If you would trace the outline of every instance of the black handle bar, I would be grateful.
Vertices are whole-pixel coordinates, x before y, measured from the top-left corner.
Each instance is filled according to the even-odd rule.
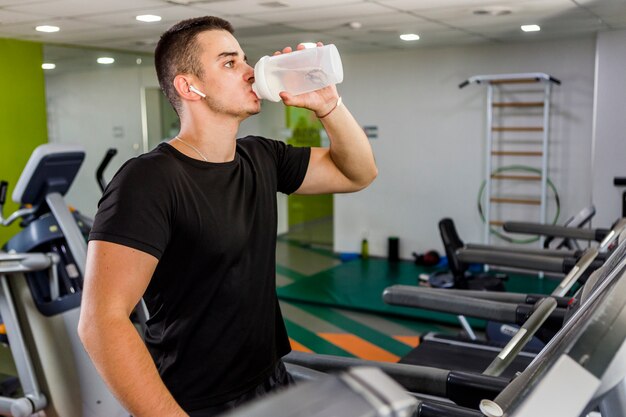
[[[110,162],[113,157],[117,154],[117,150],[114,148],[109,148],[105,156],[98,167],[96,173],[96,179],[100,188],[103,193],[106,188],[107,184],[103,177],[104,171]]]

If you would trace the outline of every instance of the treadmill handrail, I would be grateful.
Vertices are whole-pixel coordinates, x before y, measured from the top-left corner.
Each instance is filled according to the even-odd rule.
[[[563,327],[550,341],[524,372],[512,381],[493,402],[509,414],[516,415],[520,405],[533,396],[531,391],[539,385],[551,368],[567,356],[571,359],[571,353],[582,337],[592,336],[594,346],[602,346],[602,340],[592,333],[588,332],[590,323],[595,320],[594,325],[608,325],[608,317],[605,313],[609,307],[608,303],[619,306],[624,304],[624,288],[626,281],[626,242],[622,242],[613,252],[611,257],[598,272],[602,277],[588,298],[580,306],[568,320]],[[578,365],[588,369],[591,357],[587,357],[584,361],[577,361]],[[613,359],[605,354],[592,359],[599,359],[605,361],[607,366]],[[566,393],[567,389],[564,385],[561,393]],[[605,334],[612,337],[612,331]]]
[[[509,382],[509,378],[487,376],[477,373],[455,371],[447,369],[416,365],[375,361],[331,355],[306,353],[297,351],[293,351],[282,358],[286,364],[295,364],[323,372],[336,372],[357,366],[375,366],[383,371],[410,392],[447,398],[452,394],[451,390],[469,391],[473,387],[481,386],[492,395],[500,392]]]
[[[570,257],[574,257],[577,255],[577,251],[573,250],[549,249],[524,248],[518,247],[511,247],[495,245],[473,244],[466,244],[464,249],[486,250],[494,252],[500,252],[520,254],[531,255],[548,256],[557,258]]]
[[[400,289],[395,286],[384,290],[383,295],[383,299],[387,304],[425,309],[453,314],[460,314],[477,318],[501,322],[516,323],[519,317],[519,305],[503,302],[479,299],[449,294],[445,290],[440,293],[424,290],[419,287],[405,287]]]
[[[104,172],[107,167],[112,159],[117,153],[117,149],[113,148],[109,148],[103,159],[99,165],[96,172],[96,180],[102,192],[106,189],[107,183],[104,179]]]
[[[549,318],[551,313],[557,308],[557,301],[552,298],[546,298],[538,302],[535,309],[513,337],[491,363],[483,373],[484,375],[495,376],[500,376],[512,362],[517,355],[532,338],[542,325]]]
[[[594,241],[601,241],[610,231],[606,229],[584,229],[561,226],[541,224],[528,222],[505,222],[503,225],[503,229],[508,232],[513,233],[529,234],[549,236],[555,236],[567,238]]]
[[[570,258],[558,258],[546,256],[515,254],[517,253],[494,252],[485,250],[467,249],[459,249],[456,254],[462,262],[487,264],[551,272],[555,272],[562,273],[564,268],[565,261]]]
[[[604,250],[612,245],[614,241],[618,239],[622,233],[626,230],[626,218],[621,218],[613,227],[607,235],[601,240],[600,245],[600,250]]]
[[[565,296],[577,281],[582,277],[592,264],[598,255],[599,253],[597,249],[593,248],[588,248],[564,278],[554,290],[551,295],[561,297]]]
[[[0,253],[0,274],[4,274],[20,272],[27,272],[43,270],[49,268],[53,263],[53,258],[51,255],[42,253]]]
[[[516,304],[528,304],[532,305],[541,300],[550,296],[545,294],[531,294],[508,292],[487,291],[479,290],[451,289],[445,289],[430,287],[419,287],[421,291],[429,291],[474,298]],[[558,307],[566,308],[571,302],[571,297],[551,296],[557,301]],[[401,291],[406,289],[415,288],[414,286],[404,285],[397,284],[386,288],[393,288]]]

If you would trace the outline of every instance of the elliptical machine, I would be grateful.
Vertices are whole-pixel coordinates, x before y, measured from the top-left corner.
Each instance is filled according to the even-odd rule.
[[[88,230],[80,215],[69,210],[63,198],[69,189],[84,159],[84,150],[77,146],[46,144],[35,149],[16,185],[12,198],[23,207],[5,219],[1,214],[9,185],[5,182],[0,183],[0,220],[5,227],[20,219],[23,230],[7,242],[3,249],[9,254],[0,254],[1,275],[0,286],[0,312],[7,328],[7,335],[25,397],[18,399],[0,397],[0,414],[18,417],[26,417],[43,410],[47,417],[124,417],[129,415],[111,394],[97,372],[78,338],[77,329],[84,271],[86,260],[86,234]],[[39,255],[34,264],[33,255]]]

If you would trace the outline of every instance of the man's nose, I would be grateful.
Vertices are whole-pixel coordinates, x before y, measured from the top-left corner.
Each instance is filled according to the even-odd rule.
[[[255,79],[254,78],[254,69],[250,65],[246,63],[246,68],[244,72],[244,80],[250,83],[253,83]]]

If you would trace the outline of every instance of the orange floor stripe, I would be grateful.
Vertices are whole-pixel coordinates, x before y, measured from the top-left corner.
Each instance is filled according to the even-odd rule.
[[[400,358],[377,346],[352,334],[344,334],[320,333],[319,336],[331,343],[341,348],[359,358],[369,360],[373,360],[389,362],[398,362]]]
[[[308,353],[313,353],[313,351],[296,341],[291,338],[289,338],[292,350],[297,351]]]
[[[419,346],[420,340],[419,336],[393,336],[394,339],[399,341],[407,345],[412,347],[416,347]]]

